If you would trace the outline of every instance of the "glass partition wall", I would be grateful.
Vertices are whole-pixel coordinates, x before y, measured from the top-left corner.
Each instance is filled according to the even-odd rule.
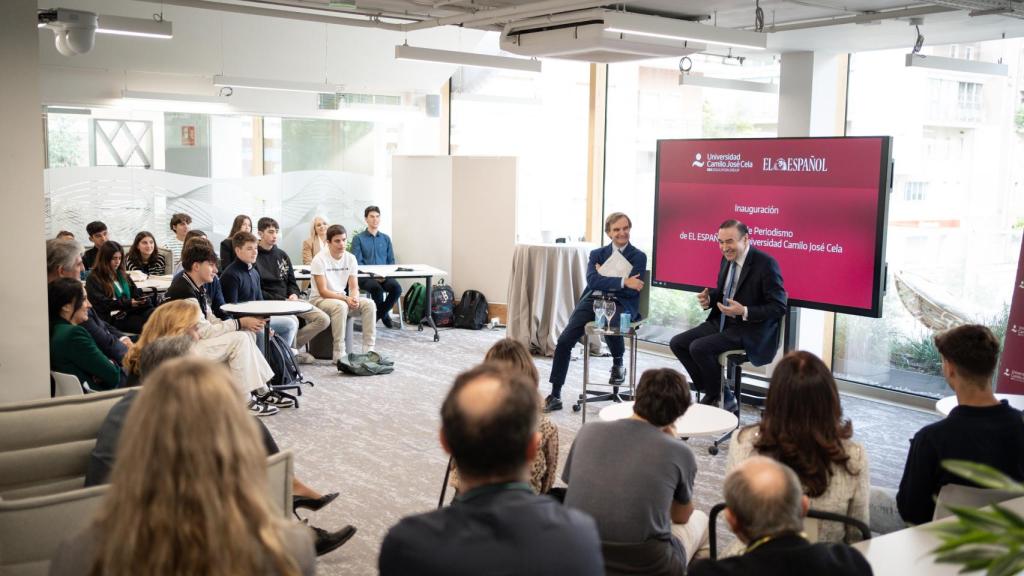
[[[1003,339],[1024,226],[1024,164],[1024,69],[1021,65],[1024,41],[1018,39],[926,48],[925,53],[1008,64],[1008,77],[904,67],[905,50],[856,53],[851,56],[847,125],[847,135],[894,135],[894,177],[887,232],[887,288],[882,319],[836,315],[833,369],[836,377],[872,386],[930,397],[941,397],[950,394],[941,376],[940,360],[932,340],[935,331],[965,323],[988,324]]]

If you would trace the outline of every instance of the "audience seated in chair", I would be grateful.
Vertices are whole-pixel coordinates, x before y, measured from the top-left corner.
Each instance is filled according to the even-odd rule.
[[[90,335],[81,325],[87,321],[90,305],[80,281],[69,278],[60,278],[48,283],[48,298],[50,342],[50,370],[73,375],[94,390],[106,390],[123,386],[125,379],[124,374],[119,366],[101,352]]]
[[[573,443],[563,471],[563,480],[568,484],[565,506],[580,509],[595,518],[603,543],[637,544],[658,540],[670,549],[674,560],[669,574],[682,574],[690,558],[706,544],[708,517],[703,511],[696,510],[692,499],[697,463],[692,451],[679,437],[674,423],[691,406],[691,395],[684,376],[671,368],[644,371],[637,387],[633,414],[629,419],[589,424],[582,428]]]
[[[60,230],[55,237],[56,240],[75,240],[75,236],[72,232],[65,230]]]
[[[294,407],[294,402],[290,399],[271,393],[266,384],[273,376],[273,371],[260,352],[255,339],[262,336],[264,320],[251,317],[243,317],[238,319],[222,320],[213,315],[205,287],[215,277],[217,257],[208,241],[196,240],[191,242],[181,255],[187,271],[173,280],[166,294],[168,301],[161,305],[158,311],[176,300],[191,300],[196,306],[179,321],[197,324],[200,337],[197,347],[199,354],[207,358],[227,361],[233,375],[233,381],[240,396],[248,399],[250,411],[259,416],[274,415],[280,407]],[[159,332],[155,337],[165,335]]]
[[[49,240],[46,244],[47,270],[47,281],[52,282],[59,278],[79,279],[84,269],[81,256],[81,247],[79,243],[73,240]],[[95,344],[104,355],[120,367],[125,354],[132,345],[131,339],[126,336],[107,322],[98,318],[95,311],[89,306],[87,320],[80,324],[91,336]]]
[[[237,303],[263,300],[259,274],[254,266],[257,256],[257,238],[249,232],[240,231],[232,236],[235,259],[221,274],[221,286],[226,303]],[[281,337],[288,346],[294,346],[294,339],[300,323],[295,315],[278,315],[267,318],[271,329]],[[262,349],[263,338],[256,338]]]
[[[266,455],[255,424],[238,403],[226,368],[204,359],[187,357],[169,361],[147,376],[145,387],[127,415],[106,501],[91,526],[78,536],[62,544],[51,565],[51,575],[122,574],[315,574],[315,553],[312,535],[307,527],[284,520],[274,512],[267,496]]]
[[[149,231],[140,231],[136,236],[125,258],[125,268],[130,271],[139,270],[148,276],[152,275],[157,276],[166,275],[168,265],[157,247],[155,238]]]
[[[252,222],[249,216],[242,214],[238,214],[234,219],[230,230],[226,238],[223,239],[220,244],[220,269],[225,271],[235,258],[235,253],[232,241],[234,235],[241,231],[253,234]]]
[[[311,288],[310,303],[330,315],[333,340],[333,361],[339,361],[344,355],[346,322],[350,313],[360,313],[362,322],[362,333],[363,353],[373,352],[375,343],[375,329],[376,309],[372,300],[360,296],[358,287],[357,274],[358,265],[354,256],[345,250],[347,234],[345,228],[340,225],[332,225],[327,229],[328,248],[317,255],[313,260],[311,266],[312,283]]]
[[[866,450],[851,438],[853,433],[851,421],[844,419],[838,391],[830,370],[819,358],[809,352],[799,351],[787,354],[774,369],[760,423],[740,430],[729,443],[726,473],[754,454],[771,457],[788,466],[798,475],[804,494],[809,496],[811,509],[841,514],[868,523],[870,483]],[[817,541],[852,543],[860,538],[860,533],[837,522],[820,522]],[[742,551],[739,547],[727,549],[723,556],[733,555]]]
[[[994,467],[1018,481],[1024,480],[1024,421],[1020,412],[994,396],[991,383],[999,357],[999,342],[987,327],[977,325],[964,325],[936,335],[934,341],[940,355],[943,376],[957,397],[958,404],[945,419],[921,428],[912,439],[898,493],[894,497],[891,490],[872,488],[872,530],[884,533],[903,527],[903,522],[918,524],[932,521],[936,497],[944,485],[952,483],[971,486],[975,484],[942,468],[941,461],[949,459],[966,460]]]
[[[379,230],[380,220],[380,209],[376,206],[368,206],[364,211],[364,218],[367,225],[366,229],[352,238],[351,251],[359,265],[394,265],[396,261],[390,237]],[[367,277],[358,279],[359,289],[369,295],[376,307],[376,315],[386,328],[393,328],[390,312],[399,300],[402,292],[401,286],[395,278]]]
[[[326,231],[328,227],[327,221],[322,216],[315,216],[311,223],[309,237],[303,241],[302,250],[302,264],[309,265],[314,257],[322,250],[326,249],[327,242],[326,237]]]
[[[111,323],[120,330],[131,333],[139,333],[154,308],[151,299],[144,297],[129,276],[124,266],[124,256],[120,244],[113,241],[107,241],[100,248],[91,272],[86,281],[86,288],[89,298],[99,317]]]
[[[86,227],[88,238],[94,245],[83,253],[83,263],[87,271],[92,269],[100,247],[108,240],[108,229],[106,224],[100,221],[94,221],[89,223]]]
[[[107,483],[114,465],[120,435],[128,412],[137,397],[137,389],[132,389],[111,408],[99,430],[95,446],[91,452],[84,482],[86,487]],[[193,328],[187,334],[150,339],[151,334],[144,331],[139,344],[125,359],[138,385],[163,362],[190,354],[196,340],[196,333]],[[304,483],[298,477],[292,476],[293,509],[304,508],[319,510],[332,502],[339,496],[337,492],[323,495]],[[316,549],[319,556],[338,548],[355,533],[355,527],[347,526],[335,533],[313,527],[316,537]],[[268,456],[278,453],[280,449],[270,432],[258,418],[257,425]]]
[[[803,517],[809,508],[809,499],[803,495],[800,480],[792,469],[770,458],[755,455],[740,463],[725,479],[724,494],[727,507],[724,513],[730,528],[746,547],[744,555],[716,561],[698,559],[687,573],[692,576],[730,576],[734,575],[781,576],[871,576],[872,570],[866,559],[856,550],[843,543],[809,543],[802,533]]]
[[[514,576],[590,576],[603,574],[599,537],[593,520],[579,511],[564,507],[550,497],[534,495],[525,480],[529,461],[534,457],[541,439],[536,427],[540,405],[535,382],[493,364],[484,364],[458,376],[441,407],[441,444],[452,455],[460,471],[462,491],[450,507],[403,519],[389,531],[382,544],[379,560],[380,575],[453,576],[491,574]]]
[[[538,494],[545,494],[550,491],[556,478],[559,449],[558,429],[551,421],[547,414],[541,413],[539,417],[538,428],[541,435],[541,442],[537,453],[530,466],[529,483],[534,492]],[[524,375],[539,388],[539,373],[529,352],[520,342],[509,338],[505,338],[495,343],[486,353],[484,361],[502,366],[506,369]],[[457,492],[459,489],[458,470],[453,463],[450,484]]]
[[[219,276],[217,272],[219,268],[216,269],[210,283],[204,285],[213,314],[220,320],[227,320],[232,317],[221,309],[225,302]],[[198,243],[203,243],[209,246],[212,251],[213,247],[203,232],[198,230],[194,230],[189,233],[188,238],[185,242],[183,250],[188,248],[193,242]],[[183,270],[180,260],[173,275],[172,280],[176,280],[183,274]]]
[[[300,293],[291,261],[285,252],[276,246],[279,230],[278,223],[272,218],[265,217],[258,220],[259,240],[255,267],[260,277],[260,284],[264,299],[269,300],[298,300]],[[330,318],[326,312],[314,306],[311,310],[297,315],[304,323],[295,335],[295,346],[298,350],[305,346],[318,334],[327,328],[330,323]],[[308,352],[300,352],[295,355],[298,363],[311,363],[315,359]]]
[[[176,213],[172,215],[169,225],[172,235],[166,242],[164,247],[171,252],[174,266],[180,263],[181,255],[187,235],[190,230],[192,222],[191,216],[185,213]]]

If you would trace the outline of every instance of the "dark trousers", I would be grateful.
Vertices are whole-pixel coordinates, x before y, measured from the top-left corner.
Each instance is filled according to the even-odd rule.
[[[394,278],[387,278],[382,281],[376,278],[367,277],[358,279],[358,283],[360,291],[367,293],[370,299],[375,303],[377,312],[377,320],[381,320],[384,316],[388,314],[400,298],[402,291],[400,284]]]
[[[551,396],[560,397],[561,389],[564,383],[570,362],[572,349],[584,334],[586,324],[596,318],[593,309],[594,298],[587,296],[582,299],[574,309],[567,325],[558,338],[553,360],[549,381],[552,385]],[[624,342],[622,336],[606,336],[605,340],[612,355],[614,363],[621,364],[624,351]],[[589,353],[588,349],[583,353]]]
[[[670,349],[683,365],[690,376],[692,389],[706,393],[712,399],[719,397],[721,388],[721,370],[718,360],[718,355],[728,350],[743,348],[738,329],[727,320],[725,330],[720,333],[718,323],[707,321],[687,331],[673,337],[669,345]]]

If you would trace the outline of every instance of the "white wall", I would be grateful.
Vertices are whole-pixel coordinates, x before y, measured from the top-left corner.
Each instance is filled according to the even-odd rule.
[[[454,157],[453,186],[454,203],[453,210],[453,286],[456,290],[456,298],[460,298],[463,290],[472,289],[482,292],[490,303],[507,303],[508,287],[516,235],[517,159],[508,157]]]
[[[393,239],[398,262],[428,264],[449,271],[448,281],[459,299],[463,290],[474,289],[483,292],[490,303],[506,303],[509,277],[515,240],[516,215],[517,162],[515,158],[506,157],[395,156],[393,160]]]
[[[43,180],[43,149],[38,77],[38,45],[36,41],[36,2],[32,0],[7,0],[0,3],[0,78],[4,79],[0,86],[0,122],[5,135],[0,141],[0,210],[3,215],[4,232],[9,241],[4,256],[6,273],[0,281],[0,315],[3,319],[3,328],[0,332],[0,403],[45,397],[49,396],[49,358],[45,271]]]

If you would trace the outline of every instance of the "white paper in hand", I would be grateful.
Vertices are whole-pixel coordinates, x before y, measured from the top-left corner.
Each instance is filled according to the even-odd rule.
[[[613,249],[611,255],[600,267],[599,274],[606,277],[628,278],[632,270],[632,266],[628,260],[617,250]]]

